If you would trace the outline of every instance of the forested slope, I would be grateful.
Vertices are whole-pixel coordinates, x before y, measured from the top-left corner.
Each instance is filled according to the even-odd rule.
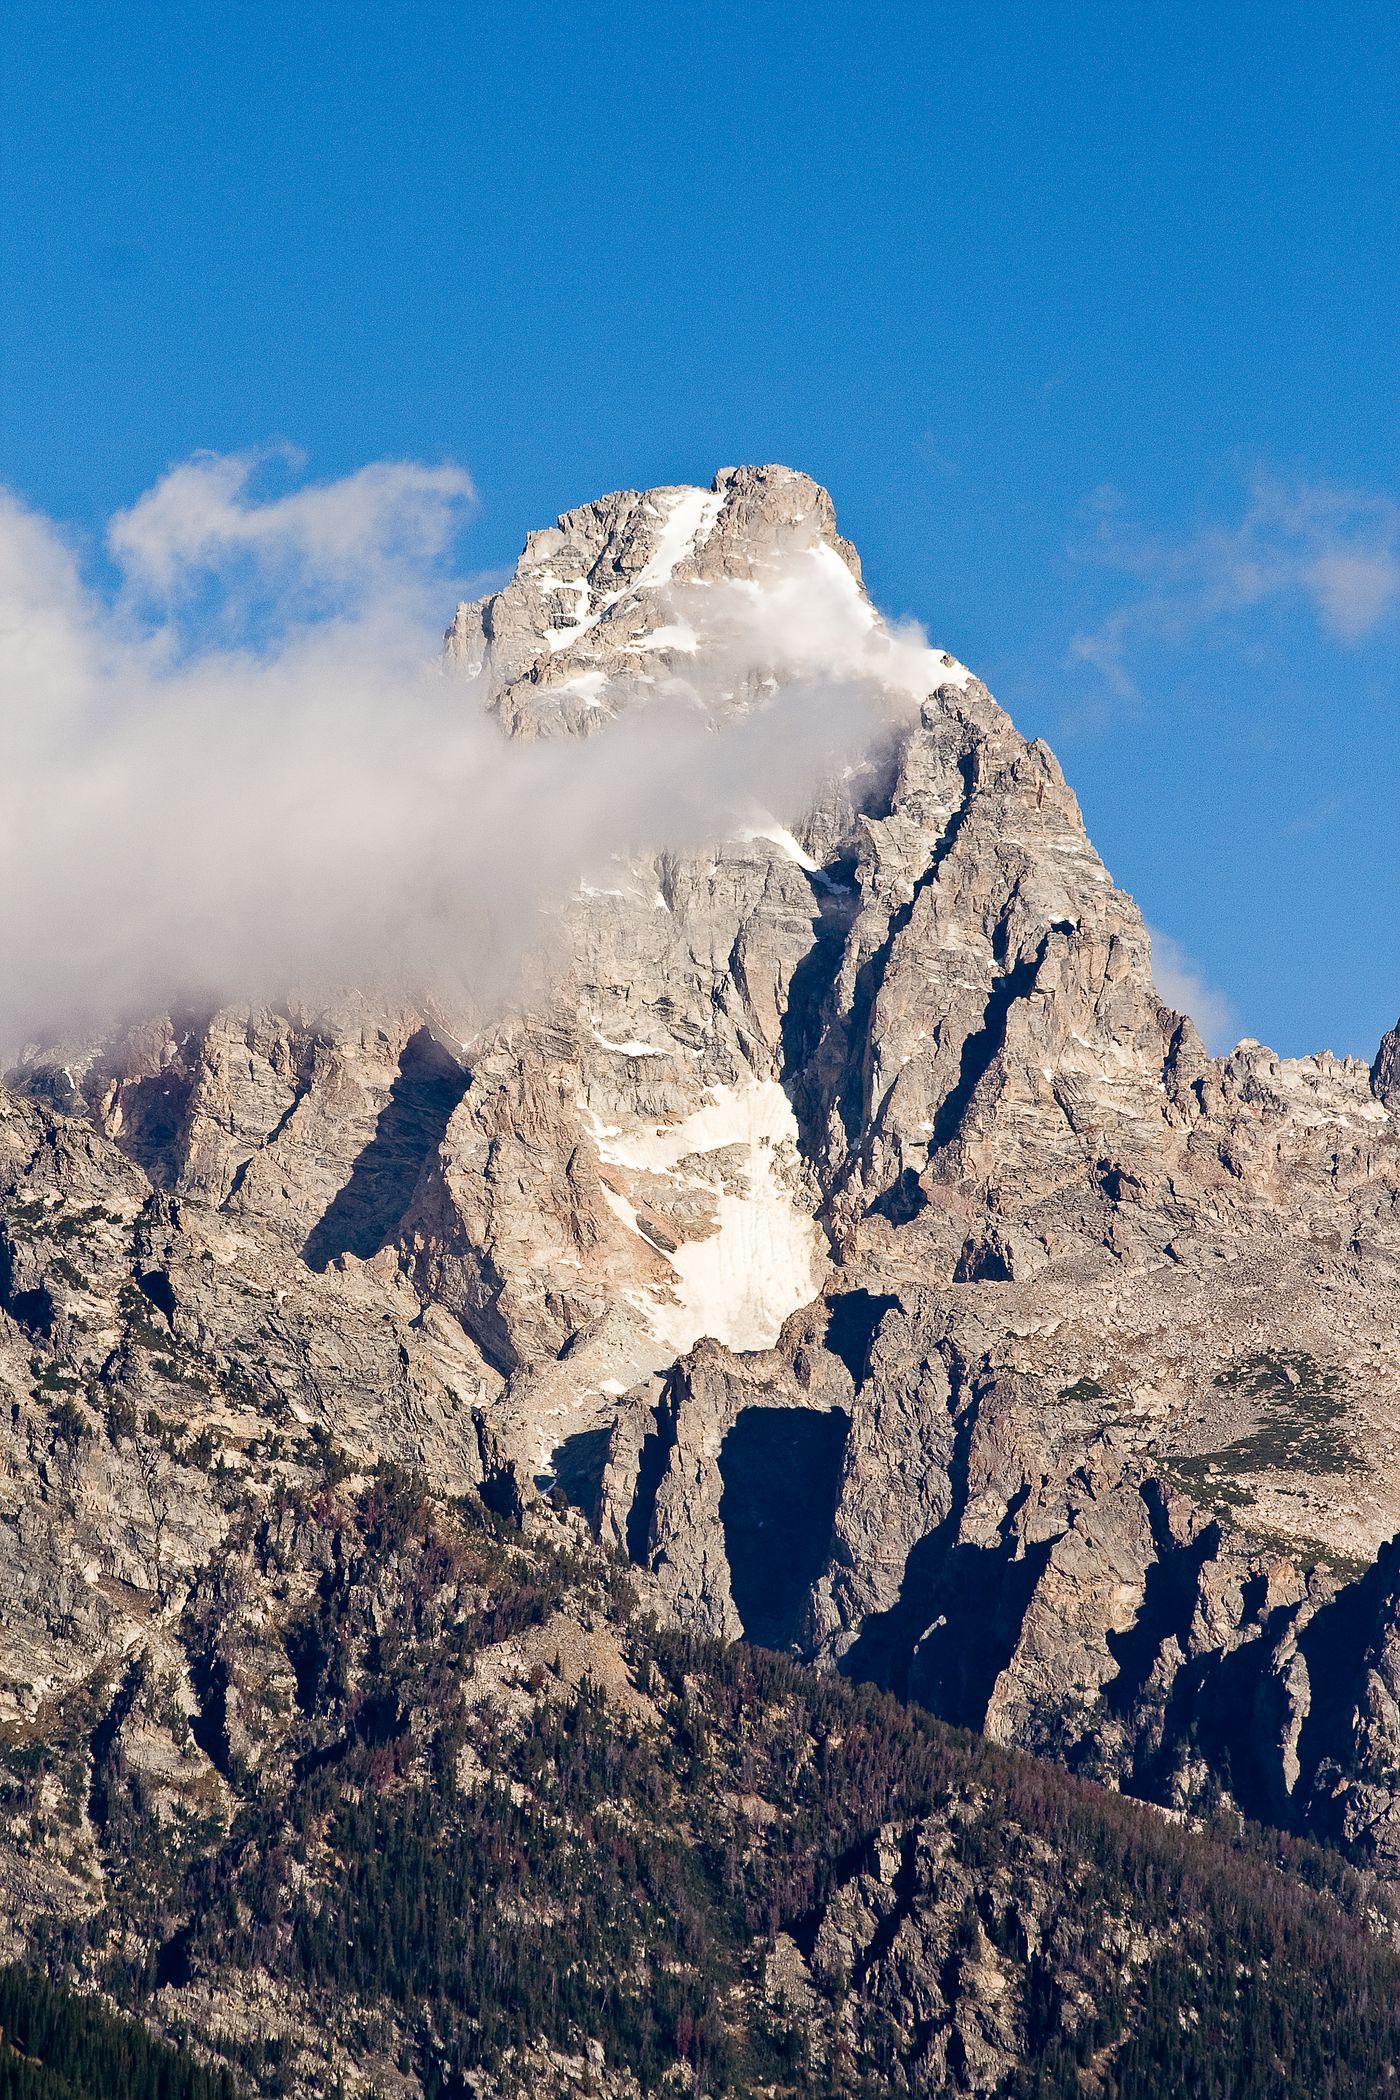
[[[887,1695],[768,1653],[666,1628],[638,1609],[628,1570],[591,1547],[572,1514],[538,1511],[520,1528],[470,1498],[448,1507],[399,1476],[335,1481],[311,1497],[286,1496],[248,1536],[186,1622],[210,1695],[191,1723],[222,1768],[222,1798],[181,1802],[153,1772],[149,1738],[167,1696],[149,1666],[131,1683],[120,1723],[10,1755],[9,1819],[78,1775],[103,1896],[79,1924],[56,1919],[42,1938],[48,1962],[102,1983],[123,2005],[225,2050],[240,2089],[267,2094],[366,2090],[433,2097],[536,2092],[870,2095],[900,2092],[1250,2100],[1384,2094],[1400,2050],[1400,1968],[1377,1890],[1333,1853],[1243,1827],[1200,1834],[1028,1756],[999,1750]],[[53,2066],[76,2096],[115,2092],[101,2054]],[[267,1607],[247,1610],[255,1571]]]

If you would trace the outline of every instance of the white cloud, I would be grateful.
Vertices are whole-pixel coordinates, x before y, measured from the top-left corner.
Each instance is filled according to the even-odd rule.
[[[260,501],[249,490],[270,458],[295,467],[297,455],[284,451],[258,455],[201,454],[173,468],[129,509],[112,518],[107,537],[109,551],[130,585],[163,600],[175,597],[201,575],[228,574],[241,558],[263,573],[274,572],[283,591],[296,581],[350,591],[383,582],[387,567],[439,561],[451,543],[473,491],[468,475],[456,466],[427,467],[413,462],[377,462],[337,481],[306,486]]]
[[[1228,998],[1206,981],[1200,969],[1179,942],[1161,930],[1149,927],[1153,978],[1161,999],[1176,1012],[1190,1015],[1211,1053],[1220,1054],[1232,1047],[1238,1036],[1237,1023]]]
[[[260,500],[250,490],[251,462],[203,457],[176,469],[111,525],[116,588],[93,589],[55,527],[0,491],[0,1044],[184,1003],[311,994],[348,985],[489,999],[508,989],[548,905],[616,852],[691,848],[735,828],[758,802],[780,820],[796,818],[824,772],[862,754],[886,717],[889,686],[914,675],[922,640],[878,627],[853,585],[843,601],[805,572],[766,607],[717,588],[708,594],[724,630],[687,673],[718,690],[779,673],[770,701],[717,724],[707,684],[646,688],[649,700],[587,740],[506,741],[471,686],[442,672],[439,637],[457,593],[446,565],[470,486],[461,470],[393,464]]]

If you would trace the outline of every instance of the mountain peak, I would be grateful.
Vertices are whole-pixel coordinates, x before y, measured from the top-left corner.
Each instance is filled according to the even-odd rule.
[[[340,1768],[325,1746],[358,1742],[388,1790],[427,1738],[357,1734],[369,1703],[306,1714],[301,1695],[341,1699],[317,1663],[327,1569],[401,1569],[458,1682],[458,1605],[438,1618],[439,1559],[414,1528],[383,1552],[384,1480],[373,1480],[373,1534],[328,1541],[346,1481],[384,1463],[522,1524],[581,1523],[628,1558],[645,1608],[691,1632],[790,1649],[1191,1815],[1218,1803],[1344,1844],[1400,1885],[1396,1696],[1400,1681],[1400,1524],[1400,1047],[1392,1034],[1376,1062],[1280,1058],[1252,1041],[1217,1061],[1156,995],[1142,917],[1094,852],[1064,773],[962,666],[878,617],[823,490],[785,467],[735,467],[704,487],[614,492],[530,536],[510,582],[454,621],[448,649],[511,736],[579,735],[636,705],[615,736],[523,772],[562,778],[561,832],[588,798],[574,779],[627,774],[649,692],[714,710],[664,781],[650,847],[606,816],[583,861],[564,856],[537,958],[499,1009],[377,996],[160,1019],[0,1090],[0,1487],[23,1522],[0,1525],[0,1720],[38,1729],[61,1695],[101,1759],[63,1754],[72,1811],[23,1826],[51,1876],[87,1912],[70,1856],[126,1868],[127,1812],[103,1826],[126,1757],[125,1801],[189,1801],[186,1828],[244,1788]],[[670,790],[713,749],[732,769],[694,824],[671,825]],[[817,742],[823,698],[851,714],[848,767]],[[167,1898],[153,1962],[182,1915]],[[492,893],[526,925],[521,887]],[[115,1701],[93,1734],[94,1686]]]
[[[874,624],[855,550],[839,533],[829,493],[804,473],[772,464],[722,468],[708,488],[680,485],[615,492],[560,514],[555,525],[529,534],[512,577],[501,590],[459,608],[445,638],[449,665],[484,680],[486,703],[510,734],[530,739],[553,734],[589,734],[645,690],[696,657],[712,606],[771,590],[787,579],[815,587],[812,562],[820,563],[820,595],[862,628]],[[722,586],[721,601],[700,597]]]

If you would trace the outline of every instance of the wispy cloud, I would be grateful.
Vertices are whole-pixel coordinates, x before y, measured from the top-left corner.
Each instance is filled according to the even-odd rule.
[[[1204,526],[1182,541],[1144,533],[1124,517],[1120,496],[1111,489],[1100,490],[1093,501],[1091,528],[1072,550],[1078,558],[1131,578],[1135,590],[1094,628],[1073,638],[1072,655],[1098,670],[1115,696],[1131,701],[1140,697],[1135,658],[1145,644],[1188,646],[1205,639],[1244,638],[1248,621],[1262,609],[1307,613],[1324,636],[1351,648],[1374,637],[1400,614],[1400,504],[1384,493],[1293,483],[1262,474],[1253,481],[1237,519]]]
[[[1232,1047],[1238,1036],[1237,1021],[1228,998],[1207,982],[1199,966],[1176,939],[1156,928],[1148,927],[1153,976],[1160,998],[1175,1011],[1191,1016],[1211,1052],[1219,1054]]]
[[[1321,832],[1334,823],[1346,808],[1345,800],[1339,795],[1327,795],[1315,804],[1305,809],[1281,826],[1284,837],[1304,837]]]

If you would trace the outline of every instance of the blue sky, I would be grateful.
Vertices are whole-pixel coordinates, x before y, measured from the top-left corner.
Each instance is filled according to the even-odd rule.
[[[96,545],[105,519],[190,452],[293,443],[322,478],[386,457],[462,464],[480,498],[459,557],[468,570],[507,564],[528,528],[607,488],[703,478],[737,459],[783,459],[827,482],[877,598],[978,668],[1022,725],[1054,742],[1112,870],[1229,1004],[1235,1027],[1291,1052],[1325,1045],[1366,1054],[1400,1011],[1396,854],[1400,784],[1400,199],[1397,195],[1400,18],[1393,6],[758,6],[532,7],[129,4],[79,9],[12,0],[0,97],[2,161],[0,480]]]

